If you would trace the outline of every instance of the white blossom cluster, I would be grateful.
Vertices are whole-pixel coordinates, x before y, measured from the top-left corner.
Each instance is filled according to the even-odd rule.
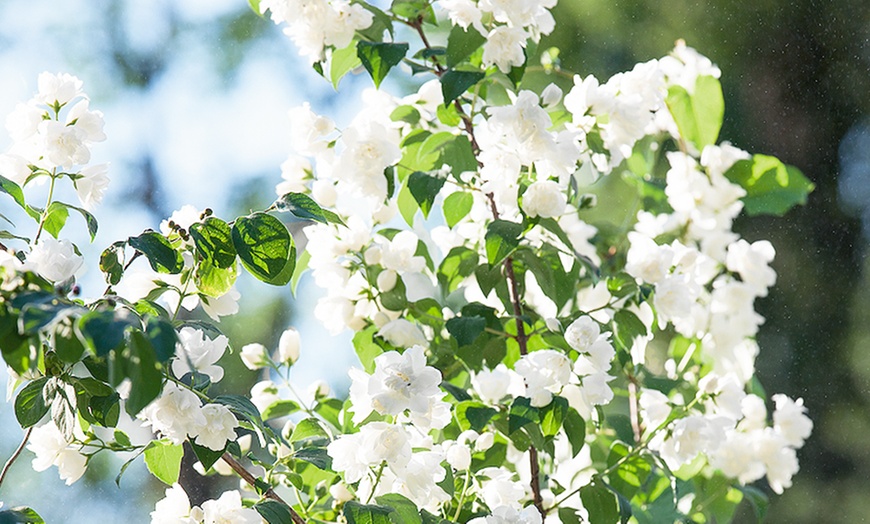
[[[238,425],[236,418],[225,405],[210,403],[203,404],[202,400],[191,390],[167,382],[160,396],[145,408],[139,415],[153,430],[178,445],[190,437],[197,444],[213,450],[223,450],[228,441],[236,441],[235,429]]]
[[[181,485],[175,484],[166,490],[165,497],[157,502],[154,510],[151,514],[151,524],[261,524],[265,521],[256,510],[244,507],[242,501],[240,492],[234,490],[224,492],[219,498],[203,502],[201,506],[191,506],[188,496]]]
[[[374,16],[360,4],[344,0],[261,0],[259,4],[261,13],[265,14],[268,10],[272,19],[275,24],[285,24],[284,33],[292,39],[299,49],[299,54],[308,58],[311,63],[323,60],[328,48],[341,49],[347,47],[351,42],[355,31],[369,28]]]
[[[549,10],[557,4],[556,0],[439,0],[439,6],[446,11],[451,23],[468,31],[474,30],[486,38],[483,48],[482,60],[485,68],[495,64],[502,73],[509,73],[512,67],[520,66],[526,62],[525,51],[528,39],[538,43],[542,35],[549,35],[555,27],[555,21]]]

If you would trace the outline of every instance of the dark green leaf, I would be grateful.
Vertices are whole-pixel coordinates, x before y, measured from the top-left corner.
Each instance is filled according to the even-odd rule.
[[[389,514],[393,511],[392,508],[376,505],[366,505],[353,501],[349,501],[344,504],[343,514],[346,519],[348,524],[391,524]]]
[[[23,192],[20,186],[14,182],[4,177],[0,176],[0,192],[10,195],[21,208],[26,209],[26,205]]]
[[[56,298],[48,302],[36,301],[25,304],[21,309],[18,321],[18,326],[20,334],[34,334],[59,320],[77,312],[88,311],[80,306],[62,302]]]
[[[153,270],[166,273],[175,274],[180,273],[184,266],[184,262],[180,252],[174,249],[166,237],[154,231],[146,231],[136,237],[130,237],[127,242],[132,247],[146,256]]]
[[[446,327],[448,331],[461,347],[473,343],[484,330],[486,326],[486,320],[478,316],[472,316],[468,317],[454,317],[446,322]]]
[[[700,153],[707,145],[715,144],[722,124],[724,112],[724,102],[720,82],[712,76],[697,76],[694,93],[690,94],[683,86],[670,86],[666,102],[668,108],[676,123],[682,137],[693,144]]]
[[[125,370],[131,384],[129,396],[126,403],[126,412],[132,416],[136,415],[160,394],[163,384],[163,377],[160,366],[155,356],[154,348],[145,334],[138,330],[134,329],[129,331],[129,341],[123,356]]]
[[[450,70],[441,76],[440,81],[445,105],[449,104],[464,94],[470,88],[476,84],[485,77],[485,73],[478,71],[470,71]]]
[[[233,243],[245,268],[258,279],[267,283],[278,286],[286,285],[292,277],[295,266],[295,245],[289,232],[282,222],[270,215],[263,213],[255,213],[246,217],[241,217],[237,219],[232,229],[232,235]]]
[[[153,348],[156,359],[160,362],[166,362],[175,355],[178,338],[177,334],[171,322],[157,317],[149,317],[146,322],[145,331],[148,338]]]
[[[193,439],[189,439],[188,442],[193,450],[197,458],[205,469],[207,470],[213,466],[221,457],[226,450],[215,450],[196,444]]]
[[[606,487],[600,484],[594,483],[586,486],[580,489],[580,495],[583,506],[588,512],[590,524],[613,524],[619,520],[619,511],[616,499],[613,493]]]
[[[43,519],[36,513],[36,511],[28,507],[19,506],[6,510],[0,511],[0,524],[45,524]]]
[[[428,218],[429,213],[440,190],[446,181],[442,178],[432,176],[424,172],[416,171],[409,176],[407,184],[412,195],[417,202],[424,216]]]
[[[457,404],[454,411],[462,429],[464,430],[471,429],[480,433],[497,412],[494,408],[485,405],[477,401],[465,401]]]
[[[266,521],[269,524],[292,524],[293,522],[290,510],[287,506],[274,500],[266,499],[256,503],[253,507]]]
[[[769,503],[769,498],[764,492],[752,486],[740,486],[736,489],[740,489],[744,496],[750,503],[758,521],[761,522],[765,519]]]
[[[465,29],[458,25],[454,25],[448,37],[447,50],[447,64],[448,68],[453,68],[475,52],[487,39],[479,33],[472,27]]]
[[[467,192],[457,191],[447,196],[444,201],[442,209],[448,227],[452,228],[470,212],[473,204],[473,195]]]
[[[378,296],[384,308],[393,311],[402,311],[407,307],[408,303],[406,295],[406,288],[401,277],[397,277],[395,286],[389,292],[383,292]]]
[[[14,407],[16,418],[22,428],[27,428],[33,426],[39,422],[48,411],[48,407],[43,396],[43,389],[48,379],[43,377],[30,382],[21,390],[16,398]]]
[[[362,2],[356,5],[360,5],[373,14],[373,22],[367,29],[357,31],[365,40],[376,42],[382,42],[384,38],[383,34],[386,30],[392,38],[394,33],[391,16],[372,4],[367,2]]]
[[[97,356],[105,356],[112,350],[120,347],[124,341],[126,329],[139,324],[135,317],[118,314],[112,311],[92,311],[79,318],[76,324],[76,328],[90,350]]]
[[[298,450],[293,454],[293,458],[305,461],[312,464],[316,467],[322,470],[327,471],[331,469],[332,460],[327,452],[326,448],[314,447],[308,447]]]
[[[754,155],[751,160],[741,160],[734,164],[725,174],[730,181],[743,187],[747,193],[742,199],[747,213],[751,216],[765,214],[781,216],[796,205],[806,203],[808,194],[813,191],[815,186],[807,179],[799,169],[783,163],[774,157],[763,155]]]
[[[307,195],[302,193],[287,193],[279,198],[273,205],[280,211],[284,211],[289,212],[298,218],[305,220],[311,220],[323,223],[329,223],[345,225],[341,218],[333,212],[323,208]]]
[[[100,260],[100,270],[105,273],[106,282],[111,285],[115,285],[119,283],[123,275],[124,269],[124,249],[126,242],[122,241],[114,243],[102,252]]]
[[[174,444],[165,440],[156,440],[149,443],[144,452],[144,461],[149,471],[159,480],[170,486],[174,484],[178,481],[183,453],[183,447],[179,444]]]
[[[485,245],[488,263],[492,266],[500,263],[512,253],[519,245],[520,236],[523,231],[523,225],[503,220],[496,220],[488,225],[485,237]]]
[[[246,420],[258,426],[262,426],[262,420],[261,415],[257,407],[253,404],[251,400],[244,396],[238,395],[221,395],[213,398],[214,403],[225,405],[241,420]]]
[[[545,436],[555,436],[561,427],[567,415],[569,408],[567,399],[557,396],[555,396],[549,405],[540,408],[540,415],[542,431]]]
[[[85,409],[79,406],[81,415],[91,423],[106,427],[115,427],[118,423],[120,416],[120,396],[113,391],[107,395],[101,396],[94,396],[89,399]]]
[[[439,386],[451,395],[458,401],[463,401],[470,400],[471,398],[466,389],[464,389],[449,383],[450,382],[442,382]]]
[[[408,43],[381,43],[359,42],[357,48],[357,54],[363,65],[371,76],[376,87],[378,87],[388,73],[391,68],[400,63],[405,56],[409,48]]]
[[[189,232],[194,241],[196,248],[201,256],[219,268],[224,269],[228,268],[235,264],[237,254],[232,241],[232,234],[230,226],[224,221],[210,215],[202,222],[195,223],[190,226]]]
[[[572,456],[576,456],[581,450],[585,444],[586,425],[584,420],[574,408],[569,408],[565,417],[563,424],[567,436],[571,445],[572,451]]]
[[[513,402],[510,408],[508,419],[508,428],[509,434],[513,434],[524,427],[529,424],[535,424],[539,423],[540,419],[539,409],[530,405],[530,398],[522,397],[517,397]]]
[[[646,335],[647,331],[645,324],[632,312],[625,309],[621,309],[615,313],[613,320],[613,327],[616,340],[621,345],[623,349],[628,350],[632,347],[634,339]]]

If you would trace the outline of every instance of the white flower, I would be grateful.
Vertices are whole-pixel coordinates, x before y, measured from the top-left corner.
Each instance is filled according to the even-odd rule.
[[[70,170],[74,165],[84,165],[90,160],[90,151],[85,143],[86,134],[75,126],[69,126],[59,121],[47,120],[39,124],[38,133],[40,140],[39,145],[42,158],[40,165],[44,165],[48,169],[59,167]]]
[[[601,372],[591,374],[583,377],[581,389],[583,396],[587,403],[591,405],[603,405],[607,404],[612,400],[614,395],[612,390],[607,383],[616,378],[606,373]]]
[[[507,395],[518,396],[523,394],[525,388],[521,377],[515,371],[508,369],[503,363],[499,363],[495,368],[491,370],[484,368],[479,372],[473,373],[471,383],[475,390],[484,401],[494,404],[498,402]]]
[[[425,266],[425,258],[416,254],[419,241],[419,237],[414,233],[410,231],[402,231],[394,236],[393,239],[383,244],[381,256],[381,263],[386,269],[395,271],[398,273],[413,273],[422,271]]]
[[[773,415],[774,430],[784,438],[788,444],[796,448],[802,447],[805,441],[809,436],[813,427],[813,423],[811,419],[806,416],[806,409],[803,404],[803,399],[800,398],[795,401],[782,394],[777,394],[772,397],[776,405],[776,408]]]
[[[278,389],[276,384],[270,380],[265,380],[257,383],[251,388],[251,394],[250,398],[252,402],[258,409],[262,413],[273,403],[281,400],[278,394]]]
[[[219,321],[219,317],[236,314],[239,309],[238,301],[241,296],[234,284],[227,292],[219,297],[211,297],[201,293],[199,296],[202,308],[206,314],[215,321]]]
[[[531,405],[535,407],[542,407],[547,405],[551,402],[553,394],[558,393],[564,385],[568,384],[571,374],[571,362],[565,354],[555,350],[538,350],[523,356],[515,365],[515,370],[523,377],[526,387],[526,394],[531,400]]]
[[[158,501],[155,505],[155,510],[150,513],[151,519],[151,524],[196,524],[202,521],[199,514],[199,507],[192,511],[188,497],[186,493],[180,485],[176,483],[165,491],[165,498]],[[195,518],[192,514],[197,514],[199,518]]]
[[[32,466],[35,471],[44,471],[53,465],[57,466],[60,478],[69,486],[76,481],[85,473],[87,457],[80,453],[78,446],[72,446],[53,422],[49,422],[41,426],[34,427],[28,440],[27,448],[36,455],[32,462]]]
[[[470,25],[481,34],[487,33],[482,24],[482,14],[480,9],[470,0],[439,0],[440,7],[448,12],[448,17],[453,25],[458,25],[467,31]]]
[[[581,315],[568,326],[565,331],[565,339],[568,345],[579,352],[586,352],[599,337],[601,333],[599,324],[590,317],[586,315]]]
[[[445,457],[446,461],[456,470],[461,471],[468,469],[471,463],[471,449],[466,445],[454,442],[446,448]]]
[[[62,105],[83,94],[81,90],[83,84],[81,80],[74,76],[64,73],[53,74],[46,72],[42,72],[38,78],[38,93],[36,97],[40,102],[50,106],[55,104]]]
[[[190,226],[195,223],[200,221],[202,214],[201,210],[190,204],[186,204],[179,209],[173,212],[168,219],[162,221],[159,227],[160,231],[164,236],[169,236],[173,230],[169,227],[169,223],[172,222],[182,229],[189,230]]]
[[[645,282],[654,284],[659,282],[665,278],[673,264],[674,253],[670,246],[660,246],[653,240],[645,235],[631,231],[628,235],[630,246],[628,251],[625,270],[634,277],[639,278]]]
[[[65,239],[59,240],[46,236],[39,240],[27,257],[27,265],[32,266],[34,271],[41,276],[54,282],[62,282],[70,279],[83,264],[83,258],[76,253],[74,246],[70,241]]]
[[[401,354],[394,351],[386,352],[375,358],[375,370],[373,375],[359,374],[352,374],[352,391],[356,389],[356,398],[370,401],[369,405],[358,405],[354,401],[355,423],[361,422],[373,409],[382,414],[396,415],[402,413],[406,410],[423,415],[429,413],[431,408],[430,401],[438,401],[444,395],[439,386],[442,379],[440,371],[433,367],[427,366],[423,346],[413,346]]]
[[[354,494],[350,490],[347,484],[341,481],[338,482],[329,487],[329,491],[330,495],[334,498],[336,502],[340,503],[349,501],[354,499]]]
[[[257,370],[262,368],[268,366],[268,354],[265,346],[259,343],[252,343],[246,345],[241,348],[240,357],[244,365],[251,370]]]
[[[236,490],[224,492],[217,500],[208,500],[202,504],[203,517],[202,524],[260,524],[264,521],[256,510],[243,507],[240,493]]]
[[[197,435],[207,422],[206,417],[203,413],[201,400],[194,393],[171,383],[167,383],[160,396],[140,412],[138,416],[151,426],[153,430],[165,436],[177,444],[182,442],[190,435]]]
[[[219,404],[207,404],[202,407],[201,411],[205,419],[205,423],[199,430],[195,437],[195,442],[200,445],[216,451],[223,449],[228,441],[234,441],[236,438],[235,428],[238,424],[236,418],[226,406]]]
[[[738,273],[743,281],[752,287],[758,296],[766,296],[768,288],[776,282],[776,272],[768,266],[775,256],[775,250],[769,241],[765,240],[757,241],[751,244],[742,239],[728,246],[726,258],[726,266],[728,270]]]
[[[5,123],[10,136],[15,142],[23,141],[32,136],[37,132],[38,126],[43,120],[45,114],[45,110],[38,107],[32,101],[28,103],[18,103],[13,111],[7,117]]]
[[[32,172],[26,159],[18,155],[12,154],[0,154],[0,175],[14,182],[19,185],[23,185]]]
[[[383,338],[392,345],[398,348],[406,348],[418,345],[424,347],[428,347],[429,343],[426,339],[420,328],[411,322],[405,319],[397,319],[389,322],[382,326],[376,335]]]
[[[297,361],[300,355],[300,347],[301,345],[299,333],[295,328],[287,328],[281,335],[279,340],[277,356],[280,363],[291,365]]]
[[[490,515],[476,518],[469,521],[468,524],[541,524],[542,521],[540,513],[535,506],[530,506],[521,510],[508,506],[499,506],[494,509]]]
[[[501,506],[507,506],[516,510],[520,509],[520,502],[526,495],[524,485],[516,480],[514,474],[502,467],[491,467],[482,469],[478,473],[479,476],[489,479],[481,481],[481,487],[479,493],[487,507],[493,508],[497,508]]]
[[[184,327],[178,332],[179,341],[176,351],[178,355],[172,363],[172,370],[179,377],[190,371],[197,371],[208,375],[213,383],[221,380],[224,374],[224,369],[215,364],[223,355],[228,346],[228,340],[226,336],[220,335],[213,339],[208,338],[202,331],[189,327]]]
[[[541,100],[544,106],[550,108],[556,106],[561,100],[564,92],[554,83],[550,83],[543,91],[541,95]]]
[[[639,402],[641,417],[645,423],[647,430],[654,430],[664,422],[671,413],[668,397],[659,391],[645,388],[641,390]]]
[[[531,184],[523,195],[522,208],[525,213],[530,217],[558,217],[564,213],[567,202],[567,197],[557,182],[549,180],[544,180],[535,182]]]
[[[360,433],[342,435],[327,446],[327,452],[333,460],[333,468],[344,473],[346,482],[353,483],[361,479],[365,474],[369,467],[377,465],[384,461],[395,470],[400,470],[408,464],[411,458],[412,451],[409,434],[402,426],[389,424],[382,422],[372,422],[361,427]]]
[[[91,111],[89,108],[89,100],[83,99],[74,105],[67,114],[67,125],[73,125],[83,133],[83,139],[90,142],[98,142],[106,140],[106,136],[103,130],[104,124],[103,113],[100,111]]]
[[[528,35],[521,27],[497,26],[487,35],[487,39],[483,46],[482,62],[486,68],[494,64],[505,74],[509,73],[512,67],[522,65],[525,61],[524,49]]]
[[[91,166],[87,166],[80,171],[81,178],[74,181],[75,188],[79,199],[85,209],[92,211],[95,207],[101,203],[104,193],[110,182],[108,175],[108,164],[98,164]]]
[[[315,114],[307,102],[300,106],[292,109],[287,113],[292,123],[291,134],[291,143],[296,151],[303,155],[314,155],[326,149],[328,141],[323,139],[335,130],[335,124],[331,119]],[[311,170],[310,164],[306,167]]]

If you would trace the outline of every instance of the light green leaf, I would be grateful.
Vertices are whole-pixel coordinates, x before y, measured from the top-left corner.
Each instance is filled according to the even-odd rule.
[[[319,437],[328,438],[328,434],[321,425],[317,419],[311,418],[307,418],[298,422],[289,439],[290,444],[312,437]]]
[[[37,512],[31,508],[20,506],[6,510],[0,511],[0,524],[45,524],[43,519],[39,516]]]
[[[392,508],[378,505],[366,505],[353,501],[349,501],[344,504],[343,514],[346,519],[348,524],[391,524],[389,514],[393,511]]]
[[[540,412],[541,425],[542,431],[545,436],[555,436],[561,428],[569,409],[568,402],[564,397],[555,396],[549,405],[539,408]]]
[[[720,82],[712,76],[699,76],[696,81],[694,93],[690,94],[683,86],[673,86],[669,89],[666,104],[674,119],[682,137],[693,144],[699,152],[708,145],[715,144],[722,124],[724,113],[724,102]]]
[[[149,443],[144,452],[144,461],[149,471],[158,479],[168,485],[172,485],[178,482],[182,458],[184,453],[182,445],[178,444],[174,444],[167,440],[156,440]]]
[[[448,227],[452,228],[461,220],[467,216],[471,209],[473,204],[473,195],[467,192],[457,191],[447,196],[444,201],[442,209]]]
[[[391,517],[394,524],[423,524],[420,511],[412,501],[399,494],[393,493],[387,494],[376,497],[376,501],[380,505],[392,508],[394,510]]]
[[[262,412],[262,420],[268,420],[285,416],[301,411],[299,404],[291,400],[280,400],[272,403]]]
[[[64,227],[68,217],[69,212],[67,206],[59,202],[55,201],[50,204],[44,213],[43,226],[45,231],[46,231],[56,238]]]
[[[764,155],[754,155],[751,160],[741,160],[734,164],[725,174],[730,181],[743,187],[747,193],[742,199],[747,214],[751,216],[765,214],[781,216],[796,205],[806,203],[808,194],[816,187],[796,167],[784,164],[775,157]]]
[[[230,226],[224,221],[218,218],[211,216],[200,222],[190,225],[189,232],[194,241],[198,253],[205,259],[218,268],[225,269],[229,268],[235,264],[237,254],[232,242],[232,234]]]
[[[21,208],[26,209],[26,205],[23,192],[20,186],[14,182],[0,175],[0,192],[10,195]]]
[[[363,367],[368,374],[374,372],[374,359],[384,351],[373,339],[374,335],[379,329],[375,326],[370,326],[365,329],[356,333],[353,338],[353,345],[357,355]]]
[[[414,221],[414,217],[419,207],[407,184],[407,179],[403,183],[399,191],[397,199],[397,205],[401,215],[409,226],[413,227]]]
[[[352,41],[351,44],[344,48],[336,50],[332,53],[330,64],[329,78],[336,91],[340,82],[346,74],[362,64],[357,54],[357,41]]]
[[[400,63],[405,56],[409,48],[408,43],[381,43],[359,42],[357,48],[357,54],[363,65],[371,76],[376,87],[378,87],[386,76],[391,68]]]

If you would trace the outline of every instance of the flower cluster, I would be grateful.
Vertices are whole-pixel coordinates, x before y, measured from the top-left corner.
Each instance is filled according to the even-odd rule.
[[[156,432],[175,443],[180,443],[189,438],[200,445],[215,450],[221,450],[225,448],[228,441],[235,441],[237,436],[235,430],[238,425],[236,418],[225,405],[211,403],[203,404],[201,399],[194,393],[188,389],[168,383],[164,386],[161,396],[149,405],[140,413],[140,417]]]
[[[191,507],[189,499],[183,488],[179,484],[175,484],[166,490],[165,497],[156,503],[155,509],[151,514],[151,524],[213,524],[221,523],[246,524],[260,524],[264,521],[257,511],[243,506],[241,496],[238,491],[226,491],[218,499],[208,500],[200,506]]]

